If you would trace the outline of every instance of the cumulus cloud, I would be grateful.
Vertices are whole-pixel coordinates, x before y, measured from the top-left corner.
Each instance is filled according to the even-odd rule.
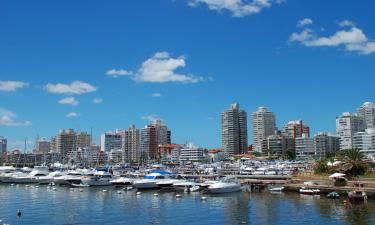
[[[17,91],[19,89],[27,87],[30,84],[20,81],[0,81],[0,91],[4,91],[11,92]]]
[[[202,77],[196,76],[189,74],[184,74],[176,72],[177,69],[186,67],[186,59],[182,56],[175,58],[171,57],[169,53],[164,51],[160,51],[162,52],[157,52],[150,58],[143,62],[137,72],[131,74],[130,77],[134,80],[138,82],[162,83],[171,82],[191,83],[195,83],[206,80]]]
[[[200,5],[205,5],[211,10],[219,12],[226,11],[230,12],[233,17],[242,17],[250,15],[259,13],[265,8],[270,8],[274,4],[279,4],[285,2],[282,0],[188,0],[188,5],[192,7],[197,7]]]
[[[161,93],[154,93],[150,96],[155,97],[161,97]]]
[[[297,26],[299,27],[303,27],[311,24],[314,22],[309,18],[305,18],[303,19],[299,21],[298,20]]]
[[[71,112],[67,114],[66,117],[70,118],[79,117],[80,115],[80,114],[75,112]]]
[[[291,35],[289,39],[290,42],[298,42],[308,47],[324,47],[322,46],[331,47],[336,47],[343,46],[346,51],[352,52],[356,52],[360,54],[367,55],[375,52],[375,42],[368,39],[362,30],[354,26],[350,26],[348,30],[340,30],[329,36],[325,37],[319,37],[314,30],[306,28],[299,32],[296,32]],[[344,23],[348,24],[347,22]]]
[[[103,102],[103,99],[101,98],[95,98],[91,101],[95,104],[99,104]]]
[[[17,119],[17,115],[11,111],[1,108],[0,109],[0,125],[7,126],[15,127],[20,126],[30,126],[32,123],[29,121],[18,121]]]
[[[65,104],[75,106],[79,104],[79,102],[73,97],[66,97],[68,98],[64,98],[60,100],[59,99],[59,104]]]
[[[45,90],[48,92],[58,94],[67,94],[78,95],[93,92],[97,90],[98,89],[94,86],[90,84],[80,81],[74,81],[70,84],[65,84],[61,83],[53,84],[49,83],[45,86]]]
[[[340,21],[339,24],[338,22],[339,26],[343,27],[347,26],[351,27],[356,25],[351,21],[349,20],[342,20],[344,21]]]
[[[132,71],[129,71],[121,69],[118,70],[114,69],[110,69],[112,70],[108,70],[106,73],[107,76],[108,74],[108,76],[116,78],[120,76],[128,76],[133,74]]]

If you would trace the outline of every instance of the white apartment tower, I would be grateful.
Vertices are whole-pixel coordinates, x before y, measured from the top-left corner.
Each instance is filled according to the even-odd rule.
[[[356,110],[358,111],[357,112],[358,116],[363,118],[364,119],[366,128],[375,128],[375,108],[374,103],[370,102],[366,102]]]
[[[255,146],[255,150],[261,152],[262,150],[262,141],[266,139],[267,139],[267,137],[275,134],[276,130],[276,125],[275,116],[273,112],[269,112],[267,108],[265,107],[259,107],[257,111],[252,114],[253,134],[253,145]]]
[[[374,159],[375,157],[375,128],[369,128],[362,132],[358,132],[354,134],[353,139],[353,147],[358,149],[370,158]]]
[[[247,135],[247,114],[244,110],[240,110],[239,104],[236,103],[231,105],[229,109],[225,110],[221,115],[222,129],[222,145],[224,152],[228,157],[230,155],[242,153],[247,151],[248,144]]]
[[[123,158],[124,162],[129,163],[139,162],[140,154],[140,130],[135,127],[135,125],[131,125],[128,129],[128,130],[123,133],[122,140]]]
[[[336,131],[337,135],[340,137],[340,150],[343,150],[353,148],[353,137],[355,133],[365,131],[365,121],[361,116],[360,118],[357,114],[346,112],[344,112],[344,113],[336,118]]]
[[[101,151],[105,152],[109,152],[112,150],[117,150],[122,149],[122,138],[124,131],[122,130],[117,130],[113,132],[107,132],[101,135]]]

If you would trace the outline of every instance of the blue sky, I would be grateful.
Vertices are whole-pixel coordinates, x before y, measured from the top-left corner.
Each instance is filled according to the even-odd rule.
[[[137,0],[129,1],[71,0],[59,1],[37,0],[2,0],[0,7],[0,134],[8,138],[11,147],[19,147],[26,136],[30,141],[38,136],[51,137],[61,128],[71,128],[88,131],[93,128],[96,143],[101,133],[118,128],[126,128],[133,123],[140,127],[146,125],[152,117],[161,117],[173,131],[173,142],[180,143],[191,141],[205,147],[220,147],[220,113],[233,102],[238,102],[249,113],[249,143],[251,143],[251,113],[261,106],[266,106],[276,114],[278,127],[290,120],[302,119],[311,126],[313,132],[335,130],[335,117],[345,111],[353,111],[365,101],[374,101],[375,37],[374,14],[375,2],[371,0],[356,1],[352,0],[284,0]]]

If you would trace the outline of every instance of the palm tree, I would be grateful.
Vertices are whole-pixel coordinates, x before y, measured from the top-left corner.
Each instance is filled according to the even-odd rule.
[[[358,149],[349,149],[344,151],[343,158],[342,157],[343,163],[341,167],[341,171],[346,173],[346,174],[355,176],[358,175],[362,175],[366,173],[373,165],[372,164],[369,160],[367,160],[365,155]]]

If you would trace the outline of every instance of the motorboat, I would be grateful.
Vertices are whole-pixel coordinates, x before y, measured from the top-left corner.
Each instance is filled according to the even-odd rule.
[[[334,199],[338,199],[340,197],[338,193],[336,192],[329,192],[331,193],[327,194],[327,198]]]
[[[162,174],[158,173],[153,173],[145,175],[143,179],[136,180],[133,182],[133,186],[138,189],[146,189],[159,188],[159,186],[157,184],[157,182],[162,181],[160,180],[166,179],[166,176]]]
[[[97,171],[92,175],[84,176],[81,178],[81,182],[83,185],[96,186],[107,186],[111,185],[112,176],[109,172],[101,171]]]
[[[68,172],[68,173],[64,175],[56,177],[54,177],[53,182],[57,185],[70,185],[73,183],[77,183],[75,184],[81,183],[81,176],[83,175],[81,172],[73,170],[69,171]]]
[[[210,193],[217,194],[221,193],[225,193],[238,192],[242,190],[241,187],[241,185],[235,182],[217,182],[213,184],[212,183],[209,187],[208,185],[207,191]]]
[[[184,191],[186,190],[191,191],[193,191],[191,190],[196,191],[200,190],[200,187],[198,183],[190,181],[185,181],[187,180],[183,181],[180,181],[173,183],[173,188],[177,191]]]
[[[13,177],[13,182],[16,183],[21,184],[34,183],[38,183],[37,178],[42,177],[48,176],[49,172],[49,168],[46,166],[35,166],[33,170],[28,174],[21,175]]]
[[[316,189],[303,187],[300,189],[299,188],[299,193],[304,194],[315,195],[320,193],[320,190],[318,189]]]
[[[365,201],[367,198],[367,196],[365,192],[359,189],[355,189],[355,190],[349,192],[348,194],[349,200],[354,201]]]
[[[132,185],[133,181],[133,179],[126,177],[118,177],[110,181],[111,184],[117,186],[121,186]]]
[[[50,173],[46,176],[41,176],[35,177],[35,180],[38,182],[36,183],[43,184],[49,184],[53,182],[56,177],[60,177],[66,174],[66,173],[58,171],[55,171]]]

